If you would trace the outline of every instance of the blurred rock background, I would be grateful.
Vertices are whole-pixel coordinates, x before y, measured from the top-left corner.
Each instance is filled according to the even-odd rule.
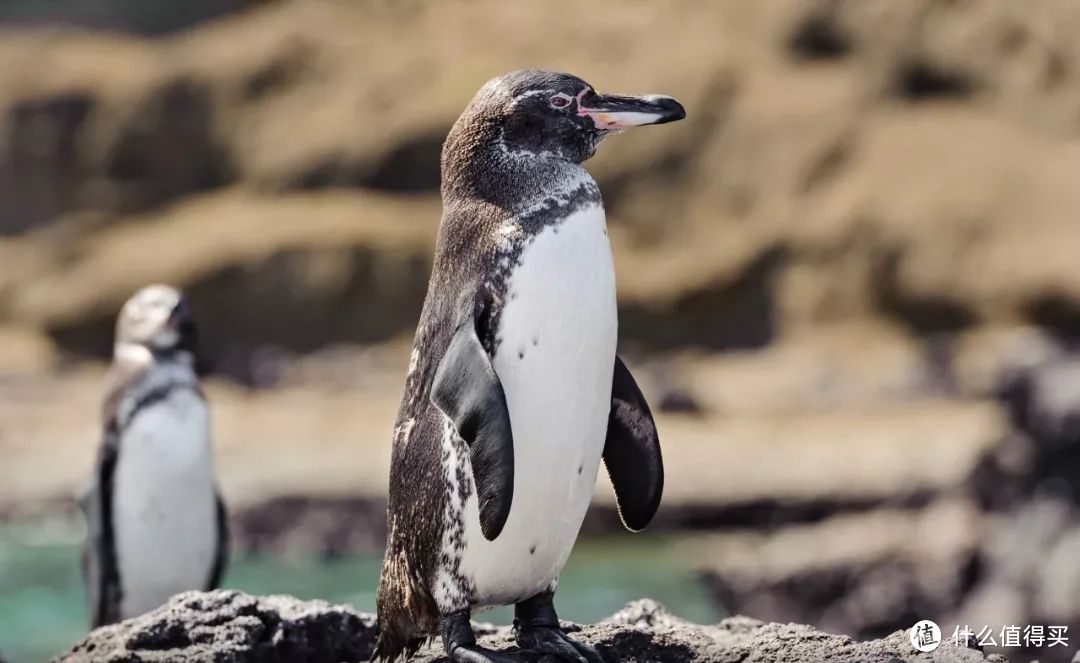
[[[793,620],[861,637],[880,636],[930,617],[950,633],[954,625],[1067,624],[1080,643],[1080,357],[1080,6],[1070,0],[805,0],[659,1],[555,9],[548,3],[204,0],[190,3],[15,0],[0,7],[0,518],[12,521],[64,509],[91,466],[102,377],[117,307],[142,284],[164,280],[187,289],[203,333],[202,363],[215,409],[220,473],[244,550],[379,550],[391,428],[439,217],[438,154],[447,128],[485,79],[519,66],[568,70],[609,91],[672,93],[690,112],[685,122],[610,139],[590,165],[605,195],[619,280],[622,348],[658,407],[670,478],[657,529],[679,534],[677,548],[725,610],[767,620]],[[597,533],[617,527],[606,487],[586,528]],[[1028,653],[1045,661],[1069,660],[1074,647]]]

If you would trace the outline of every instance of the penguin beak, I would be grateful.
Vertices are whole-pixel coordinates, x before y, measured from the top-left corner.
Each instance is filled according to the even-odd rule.
[[[168,327],[178,333],[180,341],[179,345],[188,349],[193,349],[194,342],[197,332],[194,321],[188,304],[186,299],[181,299],[171,312],[167,323]]]
[[[661,95],[647,95],[639,96],[587,94],[587,89],[578,97],[578,115],[591,117],[597,129],[605,131],[618,131],[637,126],[660,124],[681,120],[686,117],[685,109],[675,98]]]
[[[190,309],[185,299],[181,299],[176,305],[170,313],[168,321],[169,326],[175,329],[178,329],[189,323],[191,319]]]

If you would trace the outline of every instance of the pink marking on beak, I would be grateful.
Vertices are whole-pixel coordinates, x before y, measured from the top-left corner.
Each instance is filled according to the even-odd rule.
[[[584,95],[591,91],[591,87],[585,87],[576,95],[575,99],[578,109],[578,116],[583,116],[588,114],[587,111],[592,109],[587,109],[582,105],[581,101]]]
[[[576,95],[576,100],[578,108],[578,116],[589,116],[593,121],[596,128],[602,130],[609,130],[613,131],[620,130],[625,128],[615,120],[612,119],[609,113],[599,108],[593,108],[584,106],[581,102],[583,96],[592,89],[587,87]]]
[[[614,130],[619,128],[617,124],[608,120],[602,109],[586,107],[582,103],[582,97],[592,89],[587,87],[580,92],[575,97],[578,109],[577,116],[589,116],[594,122],[595,127],[602,130]]]

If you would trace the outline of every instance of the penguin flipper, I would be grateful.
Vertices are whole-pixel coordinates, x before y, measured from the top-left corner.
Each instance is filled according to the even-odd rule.
[[[211,571],[206,589],[208,591],[218,588],[229,556],[229,534],[227,512],[223,500],[218,492],[216,501],[217,548],[213,567]]]
[[[119,436],[111,421],[99,450],[95,478],[82,497],[80,505],[84,512],[87,524],[87,539],[82,557],[82,570],[86,586],[92,628],[118,621],[120,605],[120,582],[115,547],[115,537],[112,514],[112,485],[118,456]]]
[[[470,448],[470,460],[478,498],[481,530],[486,540],[494,540],[501,532],[509,514],[513,494],[514,476],[514,453],[511,423],[503,388],[477,333],[477,313],[483,312],[484,302],[480,297],[464,298],[458,317],[456,330],[434,376],[431,393],[431,402],[455,424],[458,433]]]
[[[87,533],[81,556],[81,571],[87,594],[86,596],[92,625],[99,621],[101,582],[102,582],[101,561],[102,520],[100,509],[100,494],[97,482],[93,481],[78,498],[79,507],[83,512],[87,527]]]
[[[647,403],[632,375],[620,358],[616,355],[613,378],[611,407],[603,458],[615,491],[619,513],[625,527],[632,531],[639,531],[648,525],[659,507],[664,483],[663,463],[656,426]]]

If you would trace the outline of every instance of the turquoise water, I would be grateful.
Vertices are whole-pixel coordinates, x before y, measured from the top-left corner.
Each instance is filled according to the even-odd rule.
[[[0,653],[8,663],[40,663],[61,652],[79,640],[86,632],[86,614],[82,582],[78,567],[79,541],[71,527],[60,523],[0,525]],[[630,600],[646,596],[658,599],[679,615],[695,621],[715,621],[720,615],[703,587],[694,578],[682,559],[671,552],[671,540],[649,535],[617,534],[580,540],[562,576],[556,603],[562,618],[586,622],[606,617]],[[327,561],[261,556],[235,558],[222,585],[256,594],[280,593],[350,604],[360,611],[374,611],[375,593],[381,561],[378,555],[355,555]],[[504,608],[480,615],[481,620],[504,624],[511,620],[511,609]]]

